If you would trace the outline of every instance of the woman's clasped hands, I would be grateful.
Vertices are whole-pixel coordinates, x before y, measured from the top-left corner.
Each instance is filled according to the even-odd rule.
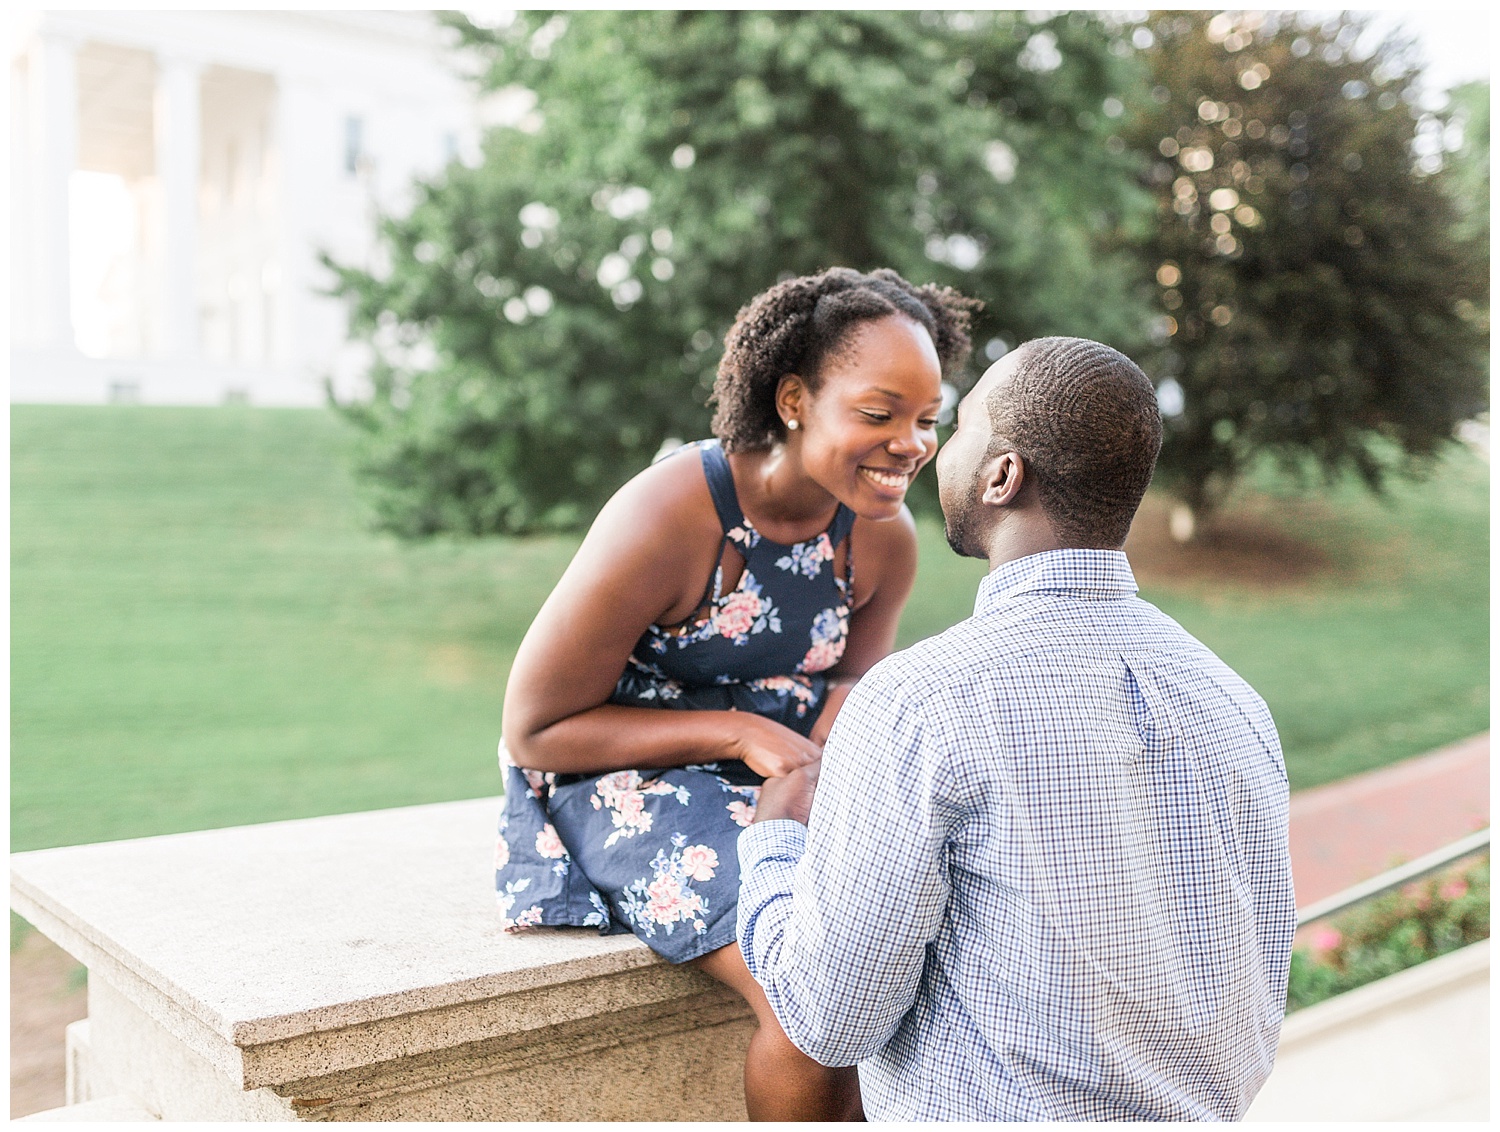
[[[779,722],[747,712],[734,712],[734,721],[727,739],[731,758],[742,760],[752,771],[769,779],[785,776],[800,767],[821,757],[821,744],[804,737]]]

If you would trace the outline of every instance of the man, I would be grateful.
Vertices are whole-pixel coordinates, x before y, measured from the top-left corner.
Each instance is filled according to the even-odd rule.
[[[1277,735],[1263,700],[1211,652],[1160,611],[1140,600],[1122,546],[1160,450],[1161,422],[1150,380],[1117,350],[1083,339],[1047,338],[1026,343],[991,368],[961,404],[955,433],[937,457],[941,504],[954,550],[990,561],[970,620],[879,663],[859,682],[832,729],[820,764],[766,784],[755,823],[740,836],[739,942],[791,1042],[822,1064],[857,1064],[869,1119],[1211,1120],[1240,1118],[1273,1067],[1295,918],[1287,844],[1287,786]]]

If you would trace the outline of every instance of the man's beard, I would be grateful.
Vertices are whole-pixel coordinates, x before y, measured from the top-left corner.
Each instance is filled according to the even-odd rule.
[[[977,534],[979,523],[979,509],[976,502],[979,485],[976,481],[952,508],[944,508],[944,531],[946,540],[954,552],[962,556],[988,560],[988,552],[980,544]]]

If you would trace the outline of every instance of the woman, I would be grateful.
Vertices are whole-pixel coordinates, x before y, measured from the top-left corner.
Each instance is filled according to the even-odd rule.
[[[759,1020],[744,1070],[748,1111],[757,1119],[840,1119],[860,1116],[856,1072],[819,1066],[790,1045],[734,942],[738,832],[752,817],[761,782],[814,760],[852,683],[890,650],[916,568],[916,530],[902,500],[914,474],[935,455],[941,377],[967,359],[969,314],[978,304],[942,287],[914,288],[892,271],[834,270],[777,284],[742,309],[728,335],[715,386],[714,440],[686,446],[633,478],[607,503],[518,649],[505,697],[503,757],[508,755],[506,812],[497,849],[497,890],[507,925],[574,924],[634,933],[671,962],[691,962],[745,995]]]

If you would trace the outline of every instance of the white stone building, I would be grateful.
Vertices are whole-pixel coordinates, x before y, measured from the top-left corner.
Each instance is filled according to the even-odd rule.
[[[364,359],[346,340],[344,304],[319,293],[333,281],[317,255],[369,265],[376,209],[401,211],[414,178],[437,176],[454,157],[472,161],[478,149],[475,103],[431,14],[424,12],[47,11],[27,16],[12,41],[12,401],[28,402],[213,404],[240,400],[269,405],[319,405],[327,377],[344,393],[358,386]]]

